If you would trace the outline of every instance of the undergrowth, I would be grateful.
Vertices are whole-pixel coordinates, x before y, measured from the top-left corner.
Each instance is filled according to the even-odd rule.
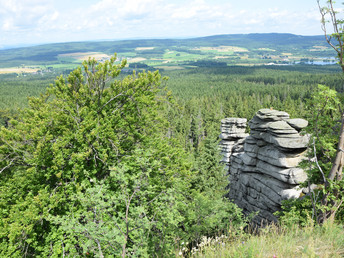
[[[330,257],[344,257],[344,225],[327,223],[321,226],[317,226],[309,225],[302,228],[296,225],[291,227],[271,225],[255,233],[241,233],[235,236],[227,236],[223,235],[215,238],[211,238],[203,237],[201,243],[191,248],[191,250],[181,249],[177,255],[180,257],[241,257]]]

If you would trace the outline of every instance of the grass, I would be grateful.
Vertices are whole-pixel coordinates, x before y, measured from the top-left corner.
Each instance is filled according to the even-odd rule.
[[[43,66],[40,67],[44,68],[49,67],[53,67],[55,69],[74,69],[81,65],[82,62],[81,61],[76,63],[59,64],[54,64]]]
[[[194,247],[191,257],[268,257],[344,257],[344,232],[343,225],[333,224],[327,224],[322,226],[310,226],[302,228],[296,226],[291,228],[272,226],[264,229],[258,234],[242,234],[234,238],[224,236],[213,239],[206,238],[196,247]]]
[[[184,52],[174,51],[166,51],[164,55],[163,54],[163,59],[167,60],[176,61],[188,61],[201,59],[206,57],[205,56],[197,54],[192,54]]]
[[[130,57],[134,57],[136,56],[136,52],[132,51],[134,52],[125,52],[117,53],[117,57],[122,57],[126,58]]]

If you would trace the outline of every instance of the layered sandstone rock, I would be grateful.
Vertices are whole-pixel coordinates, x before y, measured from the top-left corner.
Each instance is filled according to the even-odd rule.
[[[247,126],[247,119],[241,118],[227,118],[221,120],[221,133],[219,137],[221,140],[219,145],[221,153],[223,157],[222,162],[228,166],[229,164],[230,156],[243,152],[244,140],[248,135],[245,131]]]
[[[244,133],[245,129],[246,120],[235,119],[231,118],[222,120],[221,139],[222,152],[224,157],[223,161],[229,163],[229,190],[228,197],[232,199],[247,214],[254,212],[259,212],[253,221],[257,223],[277,221],[273,213],[280,209],[281,201],[285,199],[298,198],[302,190],[298,185],[307,179],[307,175],[302,169],[297,167],[299,163],[303,160],[309,139],[309,136],[300,134],[300,131],[307,126],[308,122],[302,119],[289,119],[289,114],[281,111],[266,109],[260,109],[249,123],[250,131],[250,135],[245,137]],[[241,146],[238,151],[233,151],[239,143]]]

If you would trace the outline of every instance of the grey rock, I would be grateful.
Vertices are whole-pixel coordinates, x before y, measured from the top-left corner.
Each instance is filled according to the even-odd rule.
[[[273,122],[269,123],[268,127],[268,131],[275,134],[294,134],[298,135],[298,131],[296,130],[287,123],[288,122],[282,121],[275,121],[277,122]]]
[[[247,119],[239,118],[227,118],[221,120],[221,133],[218,137],[222,140],[219,145],[219,149],[223,157],[221,162],[227,165],[230,163],[230,158],[234,153],[238,153],[243,152],[243,148],[244,140],[248,135],[246,132],[245,134]]]
[[[263,140],[257,140],[256,144],[258,145],[256,146],[262,147],[268,145],[266,144],[268,143]]]
[[[219,147],[224,161],[229,168],[228,173],[228,192],[227,196],[231,199],[247,214],[254,212],[259,212],[253,221],[259,224],[264,224],[278,219],[272,214],[281,208],[281,201],[285,199],[295,198],[299,198],[300,194],[307,191],[305,188],[300,189],[299,184],[304,182],[307,178],[307,174],[297,165],[305,158],[305,153],[308,145],[309,135],[300,135],[299,131],[307,125],[308,121],[301,119],[290,119],[286,112],[268,109],[261,109],[256,114],[248,123],[250,127],[250,135],[245,133],[247,120],[241,120],[237,118],[222,119],[221,124],[221,140]]]
[[[260,109],[256,114],[257,117],[263,120],[268,121],[277,121],[282,120],[289,119],[289,114],[285,112],[281,111],[279,111],[271,109]]]
[[[297,167],[300,162],[305,159],[305,152],[290,153],[281,151],[281,150],[276,147],[272,145],[267,145],[269,146],[264,146],[258,149],[258,153],[257,158],[270,164],[275,166],[287,168]]]
[[[222,119],[221,122],[223,124],[232,124],[241,125],[246,128],[247,119],[245,118],[224,118],[226,119]]]
[[[266,174],[288,184],[296,185],[302,183],[307,179],[307,175],[304,171],[303,169],[295,167],[293,168],[284,169],[279,167],[274,166],[270,164],[259,160],[257,163],[256,167],[256,171],[259,172]]]
[[[280,137],[274,136],[270,134],[262,134],[261,136],[263,140],[276,146],[285,149],[291,149],[289,150],[296,149],[303,149],[307,148],[310,137],[307,135],[302,136],[300,135],[291,138],[289,137]]]
[[[314,184],[312,184],[308,187],[306,187],[302,188],[302,192],[305,194],[307,194],[314,191],[314,190],[318,188],[318,185]]]
[[[246,152],[255,153],[253,154],[258,154],[258,152],[260,148],[259,146],[255,144],[251,144],[247,142],[245,142],[244,145],[244,151]]]
[[[285,121],[292,127],[298,130],[300,130],[308,126],[308,121],[303,119],[297,118],[295,119],[289,119]]]
[[[256,144],[257,140],[258,139],[256,139],[250,135],[247,137],[246,136],[245,143],[253,144]]]
[[[248,136],[248,134],[244,133],[239,133],[236,132],[232,133],[221,133],[219,137],[221,139],[231,139],[244,138]]]
[[[302,191],[302,189],[286,189],[281,191],[281,196],[282,200],[295,199],[299,198]]]
[[[257,164],[257,159],[250,156],[244,153],[241,157],[243,161],[243,162],[245,165],[254,166]]]

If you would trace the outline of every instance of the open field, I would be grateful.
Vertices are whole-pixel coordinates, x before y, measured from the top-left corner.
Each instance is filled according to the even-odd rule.
[[[59,54],[58,57],[63,58],[71,58],[80,61],[88,60],[88,58],[93,58],[97,60],[100,60],[110,58],[110,56],[106,54],[98,52],[74,52],[76,53]]]
[[[24,73],[34,73],[40,70],[39,68],[33,68],[21,67],[18,67],[14,68],[0,68],[0,74],[6,74],[15,73],[19,74]]]
[[[119,61],[127,59],[128,63],[143,63],[153,69],[161,68],[167,64],[167,70],[203,66],[217,66],[217,63],[231,65],[280,65],[292,64],[302,62],[320,62],[324,59],[335,56],[334,51],[330,49],[322,36],[297,36],[290,34],[239,34],[235,35],[223,35],[200,38],[182,39],[165,39],[111,41],[101,42],[87,42],[52,44],[23,48],[4,50],[0,51],[0,68],[5,68],[0,73],[33,73],[38,70],[29,67],[37,67],[64,70],[72,69],[90,57],[103,62],[116,52]],[[19,69],[11,67],[26,67]],[[196,64],[189,63],[196,62]]]
[[[140,62],[147,60],[146,58],[140,57],[137,57],[133,58],[128,58],[127,60],[129,63]]]
[[[134,49],[136,50],[134,51],[140,51],[151,50],[155,48],[156,47],[138,47]]]
[[[166,66],[162,65],[160,66],[156,66],[156,68],[162,70],[160,69],[167,70],[181,70],[185,69],[184,67],[180,66],[175,66],[177,65],[171,66]]]
[[[248,50],[246,48],[233,46],[221,46],[217,47],[206,47],[194,48],[194,50],[207,51],[227,52],[248,52]]]

